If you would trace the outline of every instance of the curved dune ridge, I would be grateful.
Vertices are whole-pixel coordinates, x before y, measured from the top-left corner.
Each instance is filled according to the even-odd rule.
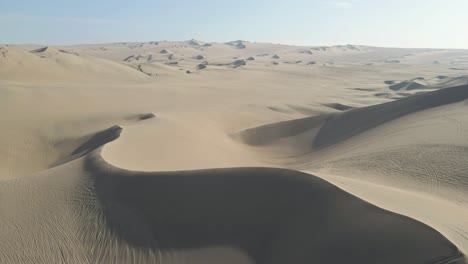
[[[440,89],[449,87],[465,85],[468,84],[468,76],[460,76],[454,77],[442,76],[438,76],[431,80],[427,80],[421,77],[420,78],[416,78],[412,80],[403,81],[395,84],[394,81],[386,81],[385,84],[390,84],[389,89],[396,91],[407,91],[425,89]]]
[[[270,124],[264,125],[239,132],[234,137],[242,140],[246,143],[252,145],[260,145],[268,143],[281,138],[290,138],[311,130],[311,129],[318,128],[308,144],[314,149],[324,148],[340,142],[372,128],[403,116],[423,110],[452,103],[463,101],[468,98],[468,84],[463,86],[453,87],[426,93],[386,103],[365,107],[351,109],[343,112],[327,114]]]
[[[426,109],[457,102],[465,100],[468,96],[468,84],[462,86],[454,87],[423,94],[406,98],[396,101],[368,107],[355,109],[335,115],[328,119],[318,133],[314,141],[314,147],[319,148],[326,147],[353,136],[378,125],[395,119],[405,115]],[[345,130],[339,128],[346,128]]]
[[[264,145],[270,143],[279,139],[289,137],[293,137],[305,132],[320,128],[320,127],[327,118],[329,118],[330,114],[321,115],[286,121],[264,125],[244,130],[240,132],[233,135],[233,137],[237,139],[242,141],[247,144],[256,146],[257,145]]]
[[[190,259],[189,263],[218,263],[215,256],[227,253],[237,263],[375,263],[382,261],[390,263],[463,263],[463,256],[454,245],[432,228],[407,217],[386,211],[357,198],[314,176],[292,170],[268,168],[241,168],[170,172],[141,172],[119,169],[105,162],[99,154],[102,145],[117,138],[122,128],[112,127],[83,140],[84,143],[69,154],[77,158],[40,174],[0,184],[3,195],[0,203],[4,206],[15,202],[16,208],[0,215],[1,237],[13,238],[1,241],[0,258],[8,263],[21,262],[48,263],[80,263],[143,262],[169,263]],[[36,243],[39,237],[48,237],[47,243]]]
[[[349,169],[359,169],[368,173],[389,174],[389,178],[395,178],[396,171],[404,171],[397,182],[386,183],[395,186],[405,188],[415,188],[453,199],[467,201],[465,195],[468,195],[468,180],[463,163],[466,158],[466,129],[464,125],[468,120],[465,114],[468,95],[468,84],[421,94],[398,100],[372,106],[357,108],[342,112],[322,114],[315,116],[269,124],[244,130],[233,135],[235,139],[249,145],[258,147],[279,145],[282,153],[286,145],[297,149],[293,157],[296,162],[292,166],[302,170],[315,167],[323,168],[331,164],[337,167],[343,166]],[[454,171],[449,169],[454,166],[458,169]],[[453,128],[453,133],[447,133]]]
[[[468,85],[464,85],[421,94],[391,102],[372,106],[352,109],[345,112],[326,114],[313,117],[275,123],[245,130],[236,135],[238,140],[261,149],[268,153],[273,152],[281,156],[269,160],[273,165],[292,168],[317,174],[337,185],[381,206],[395,210],[425,222],[441,231],[464,249],[468,247],[468,199],[467,154],[466,136]],[[417,196],[416,201],[400,200],[405,191],[411,192],[412,199]],[[288,147],[294,149],[285,155],[284,150]],[[374,192],[384,186],[383,192]],[[267,141],[259,141],[259,139],[270,139]],[[433,210],[425,209],[432,206]]]

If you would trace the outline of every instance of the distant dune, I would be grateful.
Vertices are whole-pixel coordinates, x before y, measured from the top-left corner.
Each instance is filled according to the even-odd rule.
[[[140,74],[129,67],[116,61],[111,61],[84,55],[79,57],[76,52],[59,50],[48,47],[37,49],[30,53],[16,47],[8,48],[8,55],[0,63],[0,75],[3,80],[27,80],[31,81],[70,80],[92,79],[96,80],[100,79],[115,80],[120,81],[141,79]],[[133,57],[126,57],[127,61]]]
[[[40,48],[30,51],[33,53],[40,53],[44,52],[49,48],[46,46],[41,48]]]
[[[345,139],[378,125],[414,112],[446,104],[462,101],[468,98],[468,86],[465,85],[427,93],[384,104],[351,110],[331,117],[320,130],[314,142],[314,146],[319,147],[325,147]],[[340,130],[339,127],[347,127],[346,131]]]
[[[426,80],[423,78],[417,78],[412,80],[406,81],[401,82],[396,84],[392,84],[389,88],[394,91],[405,90],[428,89],[440,89],[459,85],[463,85],[468,84],[468,76],[460,76],[451,78],[447,76],[438,76],[433,80]]]

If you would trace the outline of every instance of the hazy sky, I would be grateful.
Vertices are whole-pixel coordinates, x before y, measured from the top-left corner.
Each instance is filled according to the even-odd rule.
[[[12,43],[65,44],[114,42],[122,41],[185,40],[193,38],[208,41],[222,42],[239,39],[252,41],[304,45],[358,44],[380,46],[446,48],[468,48],[468,0],[345,0],[341,1],[315,0],[177,0],[143,0],[139,1],[123,0],[0,0],[0,43],[7,44]]]

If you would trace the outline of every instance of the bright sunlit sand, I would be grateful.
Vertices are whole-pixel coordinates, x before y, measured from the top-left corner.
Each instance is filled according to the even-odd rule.
[[[288,45],[239,40],[211,42],[194,39],[183,41],[108,42],[103,44],[57,45],[31,44],[7,33],[17,44],[0,44],[0,263],[178,263],[182,264],[247,263],[269,264],[332,263],[389,263],[464,264],[468,248],[468,49],[424,48],[386,48],[369,45]],[[350,12],[360,5],[358,1],[328,3],[325,7],[338,12]],[[49,17],[48,20],[79,24],[88,23],[107,24],[107,18],[95,21]],[[4,18],[0,19],[32,24],[40,18],[14,15]],[[51,31],[44,27],[45,41]],[[9,43],[8,38],[0,38],[0,42]],[[99,31],[89,26],[91,34]]]

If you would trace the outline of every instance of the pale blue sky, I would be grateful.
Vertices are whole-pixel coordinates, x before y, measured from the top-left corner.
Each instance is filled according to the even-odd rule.
[[[286,1],[266,0],[175,0],[171,1],[147,0],[138,1],[122,0],[0,0],[0,43],[6,44],[21,43],[56,44],[98,43],[126,41],[179,40],[196,39],[221,42],[240,39],[252,41],[304,45],[358,44],[380,46],[405,47],[449,48],[468,48],[468,0],[339,0],[335,1],[321,0],[290,0]]]

